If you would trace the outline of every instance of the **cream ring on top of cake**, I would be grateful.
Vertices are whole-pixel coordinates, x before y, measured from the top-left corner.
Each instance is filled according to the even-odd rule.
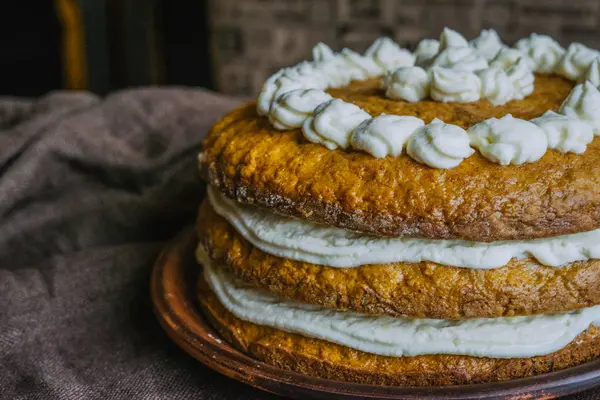
[[[257,113],[266,117],[277,130],[301,129],[304,136],[309,142],[320,144],[332,150],[350,148],[366,152],[377,158],[401,156],[405,153],[416,161],[432,168],[445,169],[456,167],[476,150],[489,161],[503,165],[517,165],[538,160],[550,149],[582,155],[595,135],[600,137],[600,52],[574,42],[565,50],[551,36],[535,34],[520,40],[512,48],[504,45],[495,30],[483,30],[478,37],[469,42],[458,32],[445,28],[439,40],[425,39],[418,43],[414,53],[402,48],[390,38],[379,38],[362,54],[345,48],[338,54],[321,42],[313,48],[313,62],[305,61],[277,72],[266,80],[257,99]],[[415,117],[401,116],[371,115],[356,105],[332,97],[325,90],[344,86],[353,81],[380,77],[386,98],[414,103],[427,99],[442,102],[472,102],[486,98],[494,107],[525,98],[534,91],[535,74],[557,74],[578,83],[556,113],[550,111],[528,122],[508,115],[500,119],[490,118],[465,131],[459,127],[436,119],[428,124]],[[450,144],[461,145],[446,154]],[[520,140],[519,135],[527,135],[528,141]]]

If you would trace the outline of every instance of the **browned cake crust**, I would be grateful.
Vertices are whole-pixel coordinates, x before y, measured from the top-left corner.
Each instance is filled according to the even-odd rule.
[[[549,355],[530,358],[505,359],[482,358],[467,356],[439,355],[430,355],[410,357],[387,357],[367,353],[321,340],[312,339],[243,321],[237,318],[222,306],[202,277],[199,283],[198,297],[201,305],[212,324],[224,338],[239,349],[260,360],[286,370],[291,370],[308,375],[338,380],[380,385],[413,386],[437,386],[488,382],[519,378],[558,370],[584,363],[600,356],[600,329],[592,326],[565,348]]]
[[[229,267],[233,273],[242,279],[283,297],[331,308],[357,311],[362,313],[452,319],[525,315],[566,311],[600,304],[600,259],[574,263],[570,266],[560,268],[543,266],[534,260],[514,260],[506,267],[488,270],[480,270],[443,266],[430,262],[371,265],[354,268],[334,268],[286,259],[270,255],[256,248],[241,236],[226,220],[215,213],[206,200],[200,209],[197,225],[198,237],[208,251],[210,257]]]
[[[273,128],[266,118],[256,115],[255,104],[251,103],[233,111],[214,126],[204,143],[205,151],[200,157],[203,176],[226,195],[246,203],[255,203],[281,213],[327,224],[380,235],[424,237],[438,239],[463,239],[485,241],[538,238],[592,230],[600,227],[600,138],[595,138],[583,155],[564,154],[551,150],[539,161],[518,166],[502,166],[489,162],[477,153],[452,170],[435,169],[419,164],[406,156],[377,159],[363,152],[332,150],[304,140],[300,129],[282,132]],[[485,100],[464,104],[423,101],[415,104],[385,99],[374,81],[354,84],[347,88],[333,91],[337,96],[356,103],[374,115],[384,113],[420,116],[427,122],[436,116],[447,122],[467,127],[492,116],[500,116],[512,111],[514,116],[528,119],[558,108],[571,89],[573,84],[558,76],[536,76],[535,93],[523,100],[510,102],[506,106],[493,107]]]

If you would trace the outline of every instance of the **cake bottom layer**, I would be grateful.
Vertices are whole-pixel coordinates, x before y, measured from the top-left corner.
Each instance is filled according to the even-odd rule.
[[[391,357],[372,354],[317,339],[313,339],[244,321],[236,317],[223,306],[204,278],[200,277],[198,288],[198,299],[207,317],[221,335],[239,349],[260,360],[286,370],[291,370],[308,375],[331,379],[381,385],[414,386],[436,386],[488,382],[525,377],[562,369],[584,363],[600,356],[600,328],[591,326],[563,349],[547,355],[528,358],[503,359],[454,355],[426,355],[407,357]]]

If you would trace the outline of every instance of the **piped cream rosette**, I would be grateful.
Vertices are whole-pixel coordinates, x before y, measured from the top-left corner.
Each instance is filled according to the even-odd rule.
[[[439,40],[426,39],[420,42],[413,53],[401,48],[389,38],[380,38],[362,55],[346,48],[338,54],[321,42],[313,50],[313,61],[282,69],[266,80],[258,97],[257,112],[266,116],[277,130],[301,129],[307,140],[332,149],[354,149],[364,151],[378,158],[407,154],[417,162],[439,169],[454,168],[477,150],[489,161],[503,165],[518,165],[539,160],[548,149],[582,154],[595,135],[600,135],[600,93],[597,87],[600,82],[600,53],[576,42],[564,49],[549,36],[534,34],[517,42],[513,49],[503,44],[495,31],[486,29],[470,43],[459,33],[445,28]],[[484,98],[494,105],[501,105],[513,100],[523,99],[534,91],[534,73],[556,73],[579,83],[564,102],[557,113],[549,112],[529,122],[508,115],[500,119],[490,118],[464,131],[459,127],[436,119],[428,124],[414,117],[385,115],[372,116],[355,105],[332,97],[326,93],[327,88],[341,87],[353,81],[381,76],[386,96],[400,101],[417,102],[428,98],[442,102],[471,102]],[[528,141],[518,140],[526,134]]]

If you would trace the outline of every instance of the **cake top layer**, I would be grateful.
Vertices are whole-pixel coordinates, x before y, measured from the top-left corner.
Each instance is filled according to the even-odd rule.
[[[323,43],[318,44],[313,51],[313,61],[282,69],[267,79],[258,97],[257,112],[268,117],[275,128],[285,130],[301,127],[305,139],[333,150],[337,148],[362,150],[376,157],[401,156],[404,150],[414,160],[433,168],[453,169],[477,150],[489,161],[505,165],[535,162],[551,149],[582,154],[595,134],[600,134],[600,92],[597,88],[600,77],[600,53],[575,42],[566,50],[549,36],[535,34],[519,41],[514,48],[507,47],[493,30],[484,31],[470,43],[457,32],[445,28],[438,42],[430,39],[421,42],[413,54],[401,48],[389,38],[378,38],[363,55],[348,49],[335,53]],[[470,103],[485,99],[494,106],[502,106],[514,100],[522,100],[534,92],[534,71],[540,74],[555,73],[581,83],[575,87],[556,112],[545,113],[531,122],[505,114],[502,119],[490,118],[467,130],[437,118],[426,124],[420,117],[371,115],[357,105],[333,98],[324,90],[344,86],[353,81],[383,76],[381,83],[386,97],[414,104],[426,100],[444,103]]]
[[[597,89],[591,81],[576,85],[572,77],[593,76],[594,58],[586,69],[574,63],[577,48],[569,47],[561,58],[552,53],[556,64],[551,71],[566,70],[561,76],[547,74],[549,58],[535,52],[521,53],[521,65],[526,58],[533,69],[539,70],[531,92],[521,99],[495,105],[487,98],[464,102],[424,98],[414,102],[388,98],[378,79],[367,76],[338,88],[297,88],[274,97],[265,116],[265,98],[235,110],[215,125],[205,142],[205,149],[200,158],[202,171],[209,182],[239,201],[258,204],[281,213],[377,235],[403,236],[484,241],[541,238],[600,228],[600,140],[594,139]],[[492,62],[511,55],[510,49],[502,47]],[[417,55],[398,49],[404,59],[420,59]]]

